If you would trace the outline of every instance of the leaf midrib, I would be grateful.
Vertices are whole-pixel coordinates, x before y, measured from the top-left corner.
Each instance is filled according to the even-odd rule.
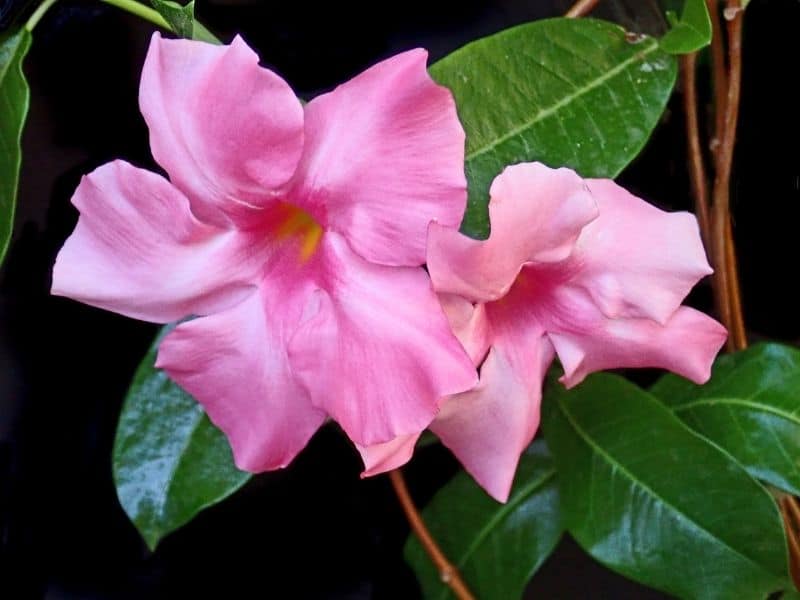
[[[465,161],[470,161],[494,149],[501,144],[533,127],[537,123],[547,118],[584,95],[597,88],[626,70],[628,66],[641,61],[647,56],[659,48],[657,40],[648,40],[649,46],[638,52],[598,77],[587,84],[577,89],[572,93],[565,96],[560,100],[552,105],[541,109],[529,119],[518,126],[510,130],[503,135],[496,138],[490,143],[478,149],[468,153],[465,157]]]
[[[603,450],[575,420],[565,407],[562,399],[557,399],[557,404],[571,426],[584,442],[607,462],[610,466],[626,476],[630,481],[661,502],[692,527],[702,532],[735,554],[756,567],[761,571],[774,577],[776,575],[768,570],[753,558],[742,553],[727,542],[697,523],[687,515],[657,494],[647,485],[634,476],[625,466],[617,461],[608,453]],[[689,434],[698,437],[692,431],[687,428]]]
[[[522,488],[512,501],[504,505],[500,505],[500,508],[479,531],[474,540],[468,547],[464,554],[457,561],[456,566],[460,569],[462,569],[475,552],[490,534],[497,524],[509,516],[517,507],[531,496],[540,488],[556,475],[556,469],[552,467],[544,472],[540,477],[522,487]],[[451,590],[446,586],[443,586],[442,591],[443,593],[439,595],[439,599],[446,599]]]
[[[22,47],[25,36],[22,32],[17,32],[5,40],[4,43],[14,38],[15,43],[10,46],[14,49],[10,53],[10,59],[2,69],[0,69],[0,87],[2,86],[9,72],[10,66],[20,59],[20,50]]]
[[[510,513],[542,487],[551,479],[555,476],[556,472],[555,468],[550,468],[540,477],[522,488],[516,498],[500,508],[481,530],[458,563],[458,567],[463,567],[466,562],[489,535],[497,524],[508,517]]]
[[[198,407],[197,417],[190,434],[187,438],[179,454],[174,467],[171,471],[165,497],[165,502],[164,506],[166,507],[166,501],[170,496],[171,489],[176,479],[175,474],[185,458],[186,451],[192,443],[199,429],[206,421],[207,414],[198,402]],[[193,515],[229,496],[245,485],[250,478],[250,475],[244,471],[238,471],[246,475],[234,485],[230,486],[224,491],[211,497],[195,506],[192,510]],[[169,533],[187,522],[187,520],[183,519],[181,520],[176,520],[176,525],[164,534]]]
[[[0,186],[8,188],[8,198],[4,193],[0,193],[0,207],[4,212],[0,229],[0,263],[2,262],[10,245],[16,206],[19,171],[22,158],[20,144],[20,138],[28,110],[27,83],[21,71],[14,91],[18,92],[21,86],[24,99],[21,108],[22,123],[11,123],[10,129],[13,135],[9,136],[4,132],[1,137],[5,140],[4,144],[11,143],[11,152],[3,150],[3,159],[11,158],[11,177]],[[13,40],[10,46],[9,59],[0,71],[0,89],[3,93],[7,100],[12,87],[7,85],[14,73],[13,68],[21,68],[21,64],[30,46],[30,34],[24,28],[2,40],[3,45]],[[16,149],[16,160],[12,159]]]
[[[195,410],[190,434],[186,436],[180,447],[180,451],[175,454],[176,458],[172,463],[163,483],[158,486],[154,501],[156,508],[150,521],[151,526],[147,527],[147,533],[142,533],[150,547],[155,548],[159,541],[169,532],[163,526],[166,514],[165,509],[176,472],[205,413],[201,410]],[[161,389],[165,382],[169,385],[174,385],[164,372],[159,373],[163,379],[157,387]],[[134,386],[139,383],[139,373],[134,376]],[[143,362],[141,369],[148,363],[149,354]],[[132,398],[136,395],[129,392],[128,397]],[[123,414],[125,413],[127,407],[123,407]]]
[[[204,414],[201,408],[195,411],[194,418],[194,422],[191,427],[191,433],[185,437],[184,441],[171,466],[165,482],[160,488],[158,516],[159,526],[156,531],[158,538],[155,542],[157,543],[166,533],[161,526],[165,521],[166,513],[165,511],[172,486],[174,481],[174,477],[198,428]]]
[[[773,406],[762,404],[745,399],[728,398],[724,397],[718,398],[704,398],[683,404],[675,405],[671,407],[675,412],[679,412],[700,406],[707,405],[739,406],[752,409],[754,411],[768,413],[782,418],[800,426],[800,416],[792,412],[785,412]]]

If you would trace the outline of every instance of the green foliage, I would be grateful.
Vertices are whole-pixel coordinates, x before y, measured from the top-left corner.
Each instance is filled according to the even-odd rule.
[[[423,518],[444,552],[458,569],[476,597],[488,600],[508,600],[520,597],[528,580],[552,551],[562,534],[554,466],[544,443],[537,440],[522,457],[510,498],[506,504],[500,504],[492,499],[463,471],[439,491],[423,512]],[[452,597],[449,587],[445,585],[416,537],[412,535],[406,544],[405,555],[420,581],[426,600],[442,600]]]
[[[711,380],[701,387],[673,374],[664,375],[650,391],[672,409],[674,413],[690,427],[726,450],[755,477],[783,490],[800,496],[800,350],[782,345],[761,343],[741,352],[719,357],[714,366]]]
[[[660,46],[663,51],[672,54],[683,54],[697,51],[710,43],[712,35],[712,26],[705,0],[684,0],[682,9],[679,18],[674,11],[668,10],[666,14],[672,28],[660,39]]]
[[[545,403],[544,432],[557,464],[564,519],[567,529],[592,556],[615,571],[676,596],[691,598],[764,598],[767,594],[788,586],[786,544],[780,515],[770,494],[727,454],[691,431],[650,394],[616,375],[600,374],[591,377],[570,392],[554,386]]]
[[[431,66],[432,77],[452,90],[467,135],[466,170],[469,186],[468,205],[461,230],[472,237],[485,238],[489,232],[487,205],[489,186],[506,165],[537,160],[554,167],[567,165],[586,177],[615,177],[641,150],[659,119],[670,96],[676,76],[676,60],[659,49],[658,41],[647,37],[630,38],[621,27],[599,20],[559,18],[528,23],[469,44]]]
[[[176,34],[184,38],[193,39],[218,44],[221,42],[208,29],[195,19],[194,14],[194,0],[185,5],[181,5],[171,0],[150,0],[153,6],[170,25]]]
[[[0,36],[0,104],[2,108],[0,114],[0,265],[9,246],[12,233],[21,162],[21,137],[29,105],[29,89],[22,70],[22,62],[30,47],[31,35],[27,29],[20,28]]]
[[[168,332],[165,328],[141,363],[135,375],[120,417],[113,453],[114,480],[120,502],[150,548],[154,549],[164,536],[190,521],[201,510],[222,500],[237,490],[250,478],[250,474],[236,470],[226,438],[209,420],[198,403],[153,366],[159,341]]]

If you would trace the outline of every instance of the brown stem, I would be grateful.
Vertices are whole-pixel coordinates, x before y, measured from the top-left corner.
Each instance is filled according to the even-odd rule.
[[[726,12],[729,47],[730,78],[727,83],[727,97],[723,99],[718,90],[724,89],[724,66],[718,8],[714,0],[707,0],[714,30],[712,44],[712,55],[716,104],[716,136],[721,142],[717,150],[712,143],[712,150],[716,152],[717,174],[714,185],[714,210],[716,252],[724,253],[725,278],[728,286],[731,315],[729,349],[743,349],[747,347],[747,342],[742,309],[735,249],[729,212],[730,180],[741,87],[741,66],[743,14],[739,0],[727,0]],[[789,549],[789,567],[791,577],[796,587],[800,590],[800,509],[797,498],[785,495],[779,502]],[[724,225],[723,238],[718,237]]]
[[[725,106],[728,87],[726,63],[719,9],[719,0],[706,0],[707,7],[711,18],[712,30],[711,52],[714,96],[715,105],[714,110],[715,124],[710,147],[716,157],[725,121]]]
[[[738,294],[738,286],[735,259],[731,259],[735,252],[730,224],[730,183],[741,87],[741,46],[743,17],[739,0],[728,0],[726,11],[732,12],[728,21],[729,61],[730,72],[728,79],[727,97],[725,103],[725,117],[717,154],[716,169],[713,191],[712,242],[712,253],[714,260],[719,291],[717,295],[721,318],[731,334],[728,341],[728,350],[740,349],[746,346],[740,296]]]
[[[728,276],[730,288],[730,300],[732,319],[732,330],[733,344],[736,350],[744,350],[748,345],[742,307],[740,283],[738,273],[738,261],[736,255],[731,222],[729,219],[726,231],[726,244],[725,248],[726,254],[725,264],[728,271]]]
[[[695,209],[702,238],[708,249],[710,241],[710,224],[708,190],[706,172],[701,147],[697,107],[696,70],[697,53],[691,53],[681,57],[681,70],[683,86],[683,96],[686,119],[687,149],[690,165],[690,177]]]
[[[476,600],[461,577],[457,569],[447,558],[431,535],[412,500],[404,479],[400,470],[396,469],[389,472],[389,476],[396,495],[412,529],[419,539],[424,549],[438,570],[442,581],[450,587],[452,591],[459,600]]]
[[[790,575],[796,587],[800,588],[800,542],[798,539],[798,534],[800,526],[800,509],[797,503],[797,499],[787,495],[780,498],[779,503],[784,523],[789,550],[789,560]]]
[[[599,2],[599,0],[579,0],[565,13],[565,17],[572,18],[582,17],[591,12]]]

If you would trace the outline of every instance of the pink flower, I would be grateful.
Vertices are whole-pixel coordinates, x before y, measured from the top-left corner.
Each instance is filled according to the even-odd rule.
[[[157,365],[202,403],[211,419],[228,435],[238,467],[258,472],[287,465],[327,417],[332,416],[355,442],[368,446],[424,429],[435,416],[441,397],[472,388],[477,379],[473,364],[453,335],[424,269],[427,231],[431,220],[455,228],[467,201],[463,168],[464,137],[450,92],[432,82],[426,71],[426,51],[412,50],[380,63],[303,107],[283,79],[258,65],[258,57],[238,36],[228,47],[183,40],[166,40],[153,36],[141,79],[140,106],[149,128],[152,152],[170,179],[115,160],[83,178],[72,200],[81,213],[78,225],[56,259],[52,292],[139,319],[166,323],[192,314],[202,317],[181,324],[160,344]]]
[[[496,499],[506,501],[520,454],[531,441],[539,426],[542,379],[556,354],[566,371],[561,381],[569,387],[579,384],[590,372],[618,367],[656,367],[668,369],[699,383],[708,380],[712,361],[727,337],[724,327],[706,315],[679,304],[698,281],[710,272],[694,217],[687,213],[668,214],[635,197],[610,180],[583,180],[569,169],[552,170],[540,163],[511,165],[493,181],[490,193],[491,237],[485,241],[475,241],[442,224],[431,224],[428,249],[428,269],[453,327],[480,370],[480,382],[475,389],[449,397],[431,428],[481,485]],[[409,459],[418,435],[406,435],[384,444],[361,449],[368,475],[394,468]]]

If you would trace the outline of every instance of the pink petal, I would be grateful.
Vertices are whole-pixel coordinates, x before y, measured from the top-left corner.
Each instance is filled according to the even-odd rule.
[[[426,427],[434,417],[441,397],[473,387],[477,379],[474,366],[450,329],[426,274],[421,268],[380,266],[366,261],[350,249],[346,241],[336,233],[327,232],[317,251],[318,286],[314,310],[309,309],[290,346],[290,357],[293,370],[310,392],[314,404],[324,409],[336,420],[355,443],[365,446],[386,442],[398,436],[417,433]]]
[[[259,291],[237,306],[225,312],[183,323],[166,337],[159,348],[157,367],[165,369],[169,376],[201,403],[212,421],[225,432],[231,444],[236,464],[240,469],[256,472],[285,467],[305,445],[325,419],[325,413],[312,405],[305,389],[297,383],[292,373],[286,351],[286,339],[298,320],[303,309],[303,290],[285,290],[280,294],[269,294]]]
[[[361,478],[372,476],[399,468],[410,460],[420,433],[398,436],[398,437],[384,443],[367,446],[355,445],[362,456],[365,468]]]
[[[300,204],[315,216],[325,227],[344,235],[354,250],[367,260],[387,265],[416,266],[424,263],[427,228],[432,220],[455,227],[460,223],[466,204],[466,184],[463,168],[465,135],[457,117],[454,101],[449,91],[433,82],[426,70],[427,53],[423,50],[413,50],[381,62],[329,93],[317,97],[306,106],[306,146],[290,201]]]
[[[435,224],[431,225],[428,244],[428,268],[437,291],[461,295],[475,301],[492,301],[506,295],[524,263],[549,263],[563,260],[569,256],[582,229],[597,216],[597,207],[583,180],[573,171],[566,169],[551,169],[539,163],[525,163],[508,167],[494,180],[490,192],[491,235],[487,241],[472,240],[451,229]]]
[[[536,326],[527,326],[523,331],[496,339],[481,369],[480,384],[472,390],[447,398],[431,429],[462,463],[465,468],[490,495],[501,502],[505,502],[509,494],[520,455],[531,442],[538,428],[540,417],[541,389],[545,372],[553,357],[553,348]]]
[[[589,373],[605,369],[632,367],[653,367],[667,369],[700,384],[708,380],[713,361],[728,335],[724,327],[703,313],[687,307],[680,307],[664,325],[650,319],[608,319],[598,314],[594,326],[581,331],[569,331],[550,332],[548,335],[554,346],[565,371],[562,381],[569,387],[579,384]]]
[[[140,90],[140,107],[149,128],[153,156],[168,173],[172,182],[188,196],[196,213],[205,220],[219,224],[252,217],[252,208],[267,205],[272,199],[272,190],[286,183],[292,176],[300,158],[303,146],[303,110],[291,89],[277,74],[258,66],[258,57],[238,35],[228,47],[187,40],[164,40],[157,32],[152,38],[142,75]]]
[[[52,293],[136,318],[158,322],[168,322],[193,314],[205,314],[224,309],[240,301],[253,290],[268,251],[267,240],[203,224],[193,216],[187,199],[161,176],[132,166],[122,161],[116,161],[102,166],[83,178],[71,200],[81,214],[76,228],[58,255],[53,274]]]
[[[449,294],[438,294],[439,300],[450,324],[451,329],[463,346],[476,366],[480,365],[489,350],[490,340],[489,322],[487,318],[484,304],[478,304],[474,305],[463,297]]]
[[[589,188],[596,199],[600,210],[600,217],[585,228],[578,242],[578,250],[573,258],[581,270],[573,282],[590,294],[607,317],[647,317],[665,324],[691,289],[700,279],[712,272],[707,262],[695,217],[688,213],[666,213],[634,196],[610,180],[588,180]]]

